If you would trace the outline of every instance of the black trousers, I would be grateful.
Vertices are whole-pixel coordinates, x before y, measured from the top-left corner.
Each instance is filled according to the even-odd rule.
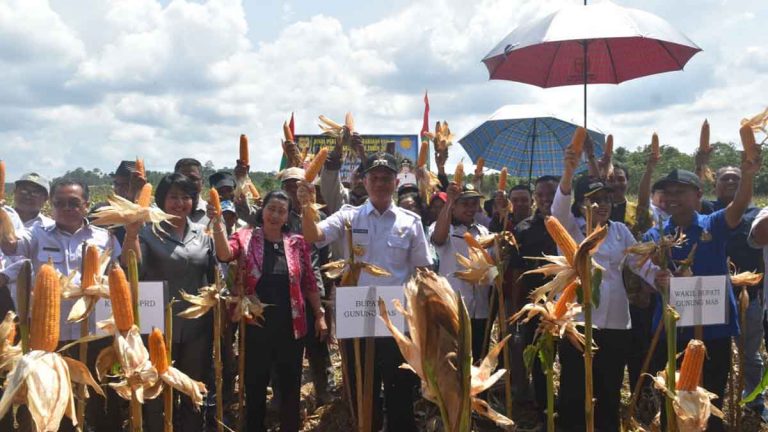
[[[632,305],[629,306],[632,325],[631,335],[632,339],[631,349],[629,353],[627,365],[631,390],[633,391],[641,373],[642,365],[646,355],[650,347],[650,343],[653,337],[654,329],[652,324],[655,305],[655,301],[651,301],[649,306],[642,308]],[[645,384],[650,385],[651,381],[646,379]],[[645,372],[651,372],[650,370]]]
[[[291,328],[275,328],[266,321],[264,327],[246,325],[246,369],[245,378],[247,431],[266,432],[264,421],[266,414],[266,392],[270,379],[270,371],[275,370],[275,379],[273,386],[278,388],[280,393],[279,418],[281,432],[298,432],[301,423],[300,416],[300,393],[304,340],[294,340]]]
[[[483,359],[483,346],[484,336],[488,320],[489,319],[473,319],[470,318],[472,335],[472,360],[473,364],[476,364]]]
[[[196,319],[205,320],[210,324],[192,338],[187,337],[183,342],[174,342],[172,348],[172,356],[175,368],[183,372],[196,381],[205,382],[212,371],[212,314],[210,310],[205,316]],[[203,410],[194,406],[190,398],[185,395],[181,395],[178,406],[174,411],[174,423],[175,429],[192,432],[204,431]]]
[[[306,311],[308,326],[308,333],[305,339],[306,355],[309,362],[311,378],[315,389],[315,396],[326,395],[333,385],[332,379],[333,375],[328,340],[321,341],[315,337],[315,319],[314,312],[311,307],[307,304]]]
[[[593,392],[596,400],[594,417],[596,428],[603,432],[618,432],[620,428],[619,414],[622,382],[631,340],[631,330],[595,329],[592,336],[600,349],[593,351]],[[579,351],[567,340],[561,340],[559,344],[559,352],[561,368],[558,408],[559,413],[558,420],[560,429],[568,431],[585,431],[584,407],[585,403],[585,379],[583,353]]]
[[[731,366],[731,337],[704,340],[707,351],[703,367],[703,387],[719,397],[711,402],[718,408],[722,409],[725,391]],[[666,367],[666,340],[660,340],[652,363],[654,371],[658,372]],[[716,432],[725,430],[722,419],[710,415],[707,428],[707,432]],[[677,346],[678,353],[684,350],[688,343],[689,339],[682,339],[678,337]],[[665,430],[665,403],[662,403],[662,430]],[[682,361],[681,356],[678,360],[678,369]]]
[[[533,368],[529,371],[532,378],[534,394],[534,399],[538,408],[541,410],[546,410],[546,378],[539,357],[535,356],[532,367]],[[539,325],[539,319],[537,317],[526,323],[521,325],[521,330],[524,336],[525,346],[531,345],[534,341],[536,334],[536,330]]]
[[[413,408],[413,404],[417,387],[420,381],[416,375],[409,370],[400,368],[404,360],[393,338],[374,338],[375,347],[373,375],[373,414],[372,431],[377,431],[382,428],[383,420],[383,410],[386,410],[387,430],[401,432],[415,432],[419,430],[416,425]],[[350,368],[349,384],[351,392],[353,405],[356,409],[355,358],[354,343],[352,339],[342,341],[349,356]],[[367,341],[361,338],[360,344],[362,376],[365,376],[365,349]],[[383,383],[384,401],[381,400],[381,389]]]

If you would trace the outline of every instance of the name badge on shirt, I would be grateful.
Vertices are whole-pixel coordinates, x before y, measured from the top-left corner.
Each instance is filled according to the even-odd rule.
[[[43,251],[50,252],[61,252],[61,250],[60,248],[52,247],[42,247]]]
[[[352,229],[352,233],[361,234],[368,234],[368,229]]]

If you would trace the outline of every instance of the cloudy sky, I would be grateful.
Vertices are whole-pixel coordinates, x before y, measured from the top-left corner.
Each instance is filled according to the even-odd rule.
[[[518,24],[547,14],[578,0],[393,0],[365,2],[346,0],[240,0],[0,0],[0,159],[6,160],[10,179],[33,169],[53,177],[78,166],[112,171],[119,160],[143,156],[150,170],[169,170],[178,157],[190,156],[222,166],[234,163],[239,133],[250,136],[253,170],[275,170],[280,156],[281,123],[295,111],[298,133],[317,133],[318,114],[341,120],[346,110],[354,112],[360,133],[417,133],[421,125],[423,91],[429,88],[432,120],[447,119],[459,138],[504,104],[544,104],[564,119],[581,120],[581,87],[545,89],[504,81],[489,82],[481,58]],[[706,116],[712,125],[712,140],[737,141],[739,120],[768,106],[768,47],[765,42],[768,2],[739,0],[617,0],[620,5],[640,8],[663,17],[704,49],[679,71],[620,84],[589,87],[590,125],[615,135],[617,145],[633,148],[647,143],[652,132],[658,131],[662,142],[690,152],[697,143],[700,123]],[[449,165],[465,155],[456,145]]]

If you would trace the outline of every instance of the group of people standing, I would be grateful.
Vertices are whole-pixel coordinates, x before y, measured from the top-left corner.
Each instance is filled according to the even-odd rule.
[[[659,294],[679,270],[623,258],[628,247],[682,230],[688,242],[672,251],[671,263],[685,259],[696,246],[689,275],[728,275],[728,260],[741,270],[764,271],[761,247],[768,244],[768,211],[751,208],[752,184],[761,162],[745,160],[740,167],[721,167],[715,178],[716,201],[703,201],[703,184],[695,173],[677,168],[651,183],[658,156],[649,155],[636,204],[626,198],[629,170],[594,158],[590,145],[585,149],[589,172],[575,173],[581,155],[566,149],[564,172],[504,190],[482,191],[481,175],[466,185],[452,182],[444,171],[447,149],[435,154],[440,187],[425,201],[416,185],[397,185],[401,161],[388,152],[365,153],[359,135],[351,135],[352,151],[362,162],[346,182],[339,177],[344,151],[340,142],[330,152],[316,185],[306,182],[303,168],[293,167],[280,171],[281,190],[269,191],[253,203],[235,194],[237,179],[247,175],[250,166],[238,159],[233,172],[217,172],[207,180],[222,198],[222,218],[201,197],[204,181],[200,162],[185,157],[156,185],[155,205],[175,219],[161,223],[162,231],[135,223],[109,231],[88,222],[92,206],[88,184],[64,178],[51,184],[37,173],[25,174],[15,182],[13,207],[3,207],[13,221],[18,240],[1,242],[3,270],[0,274],[0,314],[14,308],[14,285],[21,260],[30,259],[35,270],[50,259],[59,273],[80,275],[83,242],[108,250],[115,261],[127,265],[127,250],[137,254],[140,280],[167,282],[170,298],[213,284],[216,271],[228,272],[230,262],[238,266],[247,295],[256,295],[266,306],[263,319],[246,325],[246,372],[239,382],[245,385],[247,431],[266,431],[267,389],[270,382],[282,432],[301,430],[300,395],[303,358],[308,357],[318,404],[329,403],[335,396],[329,345],[334,330],[330,310],[337,283],[320,273],[321,265],[350,256],[385,269],[390,275],[377,278],[362,272],[358,285],[404,285],[418,268],[429,268],[444,276],[464,300],[471,320],[473,360],[482,359],[486,329],[497,312],[491,300],[492,279],[473,284],[453,276],[460,269],[455,254],[468,255],[465,233],[480,237],[492,232],[511,231],[519,246],[507,256],[503,286],[509,316],[526,304],[531,291],[547,282],[545,276],[525,273],[542,265],[535,257],[558,254],[556,244],[544,226],[545,217],[556,217],[578,244],[587,235],[587,220],[596,226],[608,225],[608,234],[593,258],[603,269],[600,304],[594,309],[595,371],[596,424],[600,431],[619,431],[620,392],[627,368],[633,389],[663,308]],[[703,339],[708,349],[703,386],[720,397],[714,402],[721,406],[730,369],[730,339],[745,331],[746,379],[748,392],[759,383],[763,367],[759,352],[764,323],[762,288],[749,288],[746,328],[740,328],[733,287],[728,279],[728,316],[726,324],[704,326]],[[418,394],[418,377],[400,366],[404,361],[393,339],[377,338],[375,342],[373,430],[418,431],[412,404]],[[193,320],[173,317],[173,351],[175,367],[213,389],[211,356],[213,340],[212,313]],[[583,424],[584,368],[581,354],[565,340],[558,347],[561,375],[558,396],[558,424],[564,430],[579,430]],[[512,376],[517,394],[543,416],[546,404],[542,366],[534,363],[530,387],[520,351],[512,348]],[[120,431],[125,408],[114,392],[109,392],[106,401],[96,396],[88,401],[87,430]],[[131,161],[122,161],[113,175],[114,193],[132,201],[145,181]],[[198,431],[210,426],[210,417],[182,396],[174,421],[180,431]],[[231,394],[234,377],[232,346],[235,326],[224,325],[226,391]],[[160,430],[163,404],[151,402],[145,406],[145,430]],[[534,340],[537,325],[534,321],[511,328],[527,345]],[[79,328],[62,319],[62,344],[79,338]],[[652,373],[663,368],[666,357],[662,343],[653,355]],[[679,351],[693,335],[689,329],[678,330]],[[87,365],[92,368],[100,346],[92,341]],[[309,207],[315,202],[325,204],[318,221]],[[709,430],[723,430],[722,421],[712,417]],[[51,218],[41,213],[46,201],[50,202]],[[347,248],[346,232],[350,231],[354,250]],[[763,400],[752,407],[762,415]],[[186,306],[178,303],[173,312],[181,312]],[[354,396],[355,383],[346,382]]]

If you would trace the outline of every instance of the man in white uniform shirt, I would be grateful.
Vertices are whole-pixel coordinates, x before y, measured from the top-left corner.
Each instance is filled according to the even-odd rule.
[[[472,326],[472,351],[473,363],[482,357],[482,345],[489,313],[489,307],[491,283],[496,274],[491,274],[479,284],[473,284],[454,276],[454,272],[464,270],[457,262],[456,255],[468,256],[468,246],[463,235],[468,232],[475,238],[489,234],[488,228],[475,222],[475,216],[480,210],[480,200],[482,196],[472,184],[468,184],[462,189],[455,183],[450,183],[447,189],[448,200],[435,222],[429,227],[429,239],[435,249],[439,262],[438,273],[446,278],[454,290],[461,295],[469,313]]]
[[[75,271],[75,276],[72,283],[80,284],[80,272],[82,261],[82,243],[95,244],[102,251],[109,249],[114,260],[120,255],[121,247],[114,237],[105,229],[89,224],[86,218],[89,206],[89,193],[87,185],[75,180],[62,179],[56,182],[51,189],[51,200],[55,224],[47,227],[38,225],[20,234],[17,241],[4,242],[0,245],[4,253],[12,256],[19,255],[31,260],[34,272],[50,259],[58,272],[66,276]],[[61,300],[61,319],[60,344],[80,338],[80,323],[67,323],[67,318],[75,300]],[[62,430],[72,430],[70,421],[66,418],[62,423]],[[91,405],[95,398],[89,398],[89,423],[91,423]],[[89,353],[88,365],[92,369],[91,357],[96,358]],[[96,330],[92,319],[90,331]]]
[[[307,210],[302,213],[302,226],[305,239],[321,247],[337,241],[345,242],[345,222],[351,223],[353,242],[357,259],[386,269],[392,275],[388,277],[374,277],[364,272],[360,275],[358,286],[375,285],[381,286],[404,285],[417,268],[430,266],[432,262],[428,252],[427,242],[419,215],[395,206],[392,199],[397,183],[398,164],[394,156],[384,153],[377,153],[367,158],[364,168],[364,184],[369,198],[363,205],[356,207],[346,205],[326,219],[316,224]],[[402,432],[417,431],[413,410],[414,393],[418,379],[412,372],[399,367],[404,361],[393,338],[375,338],[374,392],[374,413],[373,430],[380,430],[382,422],[382,406],[379,389],[383,380],[386,409],[387,430]],[[303,182],[299,187],[299,199],[306,205],[306,197],[314,193],[314,187]],[[351,252],[345,246],[345,258]],[[336,295],[343,295],[343,289],[339,289]],[[350,387],[354,392],[355,384],[350,382]]]

